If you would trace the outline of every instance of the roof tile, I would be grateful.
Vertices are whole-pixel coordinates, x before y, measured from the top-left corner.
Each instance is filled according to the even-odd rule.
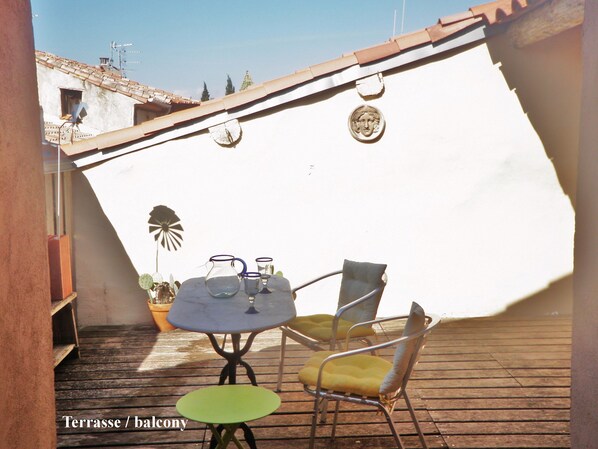
[[[144,103],[148,101],[148,98],[140,95],[132,94],[125,94],[138,101]]]
[[[298,85],[311,80],[313,77],[312,73],[309,69],[305,69],[283,77],[269,81],[263,84],[263,86],[267,93],[270,94],[278,92]]]
[[[86,152],[95,149],[100,150],[116,146],[125,143],[140,139],[144,137],[143,130],[138,126],[134,126],[97,135],[92,139],[82,140],[72,144],[64,145],[62,147],[65,153],[70,156]]]
[[[258,100],[264,97],[268,94],[267,90],[261,85],[253,85],[251,89],[246,89],[224,97],[222,99],[227,110]]]
[[[216,112],[221,112],[224,110],[224,106],[220,100],[218,100],[219,106],[209,109],[203,106],[208,103],[202,103],[201,107],[199,106],[194,106],[186,108],[164,116],[158,117],[152,120],[143,123],[139,126],[142,126],[146,135],[159,131],[165,127],[165,123],[161,120],[164,117],[169,117],[169,123],[176,125],[206,117]]]
[[[52,143],[68,143],[72,139],[76,141],[93,137],[97,134],[82,131],[76,127],[69,127],[62,129],[61,128],[62,123],[56,123],[49,121],[44,121],[44,134],[46,140]],[[60,138],[59,135],[59,129],[60,131]]]
[[[400,52],[399,46],[395,40],[391,40],[391,41],[375,46],[354,52],[360,66],[371,62],[389,57],[394,55]]]
[[[137,140],[144,137],[143,131],[139,127],[133,126],[126,128],[122,129],[117,133],[111,136],[104,134],[99,135],[98,149],[103,149],[107,148],[123,143],[131,141]]]
[[[310,69],[314,78],[319,76],[324,75],[341,70],[354,65],[358,64],[357,58],[354,53],[322,63],[311,66]]]
[[[473,13],[469,10],[464,12],[463,12],[444,17],[439,19],[439,23],[443,25],[447,25],[450,24],[464,20],[469,19],[473,17]]]
[[[480,17],[468,19],[445,26],[439,23],[431,27],[427,28],[428,33],[432,42],[436,42],[458,32],[475,24],[484,20]]]
[[[482,16],[488,24],[492,25],[510,16],[519,10],[528,6],[528,0],[497,0],[492,2],[472,7],[470,9],[474,16]]]
[[[212,114],[223,111],[225,107],[224,103],[221,98],[220,99],[212,100],[202,103],[201,106],[193,107],[186,109],[170,114],[175,120],[176,124],[191,120],[200,118],[205,117]]]
[[[64,153],[70,156],[90,152],[98,149],[98,136],[94,137],[94,138],[77,141],[71,144],[63,144],[61,147]]]
[[[329,74],[357,64],[365,64],[387,58],[405,50],[441,40],[484,21],[490,25],[517,17],[519,12],[531,5],[542,4],[549,0],[499,0],[474,7],[465,12],[441,18],[434,26],[408,34],[394,37],[389,41],[379,45],[354,52],[333,60],[314,65],[307,69],[276,79],[224,98],[201,103],[201,105],[176,112],[143,123],[137,126],[101,135],[93,139],[77,142],[66,147],[70,155],[77,154],[118,145],[164,130],[176,124],[191,121],[259,100],[260,98],[292,88],[317,77]],[[115,73],[83,64],[87,77],[97,85],[111,85],[121,93],[143,90],[143,97],[166,98],[171,104],[183,102],[198,103],[197,101],[188,99],[124,79]],[[41,52],[36,52],[37,63],[58,69],[65,59]],[[66,60],[70,63],[79,64],[73,61]]]
[[[148,101],[142,98],[148,99],[156,95],[162,96],[167,103],[175,102],[189,104],[199,104],[199,101],[183,97],[179,95],[148,86],[123,78],[119,74],[101,67],[93,66],[65,58],[60,57],[41,51],[36,51],[36,62],[44,66],[61,71],[70,75],[89,82],[97,86],[106,88],[119,93],[130,96],[133,92],[129,91],[133,88],[144,93],[136,93],[141,98],[140,101]]]
[[[156,132],[164,129],[170,126],[175,122],[175,118],[170,116],[172,116],[180,113],[178,111],[177,113],[164,115],[141,123],[137,127],[141,128],[144,135],[152,134]],[[196,108],[191,108],[190,110],[198,109]]]
[[[407,34],[398,36],[394,38],[398,45],[401,50],[402,51],[410,48],[429,43],[431,42],[429,33],[424,29]]]

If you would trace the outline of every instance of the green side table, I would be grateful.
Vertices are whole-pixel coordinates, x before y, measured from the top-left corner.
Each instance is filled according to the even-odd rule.
[[[251,447],[255,447],[255,442],[252,431],[245,423],[269,415],[279,408],[281,401],[279,396],[275,393],[262,387],[250,385],[219,385],[199,389],[187,394],[177,401],[176,408],[179,414],[194,421],[206,423],[217,441],[216,449],[225,449],[231,441],[240,449],[244,448],[234,434],[239,427],[243,427],[246,440]],[[218,431],[217,426],[222,429],[222,433]]]

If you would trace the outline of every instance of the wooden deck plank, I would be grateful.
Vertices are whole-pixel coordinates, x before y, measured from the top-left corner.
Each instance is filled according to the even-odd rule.
[[[429,410],[487,410],[512,409],[564,409],[569,410],[570,406],[570,398],[532,398],[525,397],[521,398],[484,398],[480,399],[472,398],[425,399],[425,404]]]
[[[561,449],[570,448],[570,437],[567,435],[539,435],[535,434],[525,435],[515,435],[508,434],[504,435],[465,435],[445,436],[444,438],[450,448],[471,449],[501,448],[499,449],[515,448],[519,449],[524,448],[548,448]]]
[[[464,422],[475,422],[479,423],[492,422],[508,422],[515,421],[519,422],[528,421],[559,421],[568,422],[570,417],[570,413],[569,409],[531,409],[502,409],[481,410],[477,409],[473,410],[431,410],[430,415],[436,423],[440,423],[455,422],[459,423]]]
[[[158,385],[162,387],[191,386],[196,388],[206,384],[198,379],[202,377],[196,374],[189,376],[136,378],[116,378],[105,380],[84,380],[62,381],[56,389],[58,400],[63,398],[62,391],[73,392],[78,390],[85,391],[133,388],[144,389]],[[426,378],[422,379],[416,378],[412,379],[411,384],[413,388],[443,388],[472,387],[486,388],[517,387],[521,385],[532,386],[569,386],[570,379],[559,377],[543,378],[521,378],[521,383],[515,378],[507,376],[488,376],[486,377],[446,378],[434,379]],[[275,373],[269,374],[257,373],[261,384],[275,384],[277,375]],[[211,372],[210,376],[217,376],[221,370]],[[292,374],[285,377],[290,381]]]
[[[461,435],[465,434],[472,435],[518,435],[541,434],[558,434],[567,435],[569,432],[569,423],[561,421],[547,421],[540,420],[536,421],[527,421],[523,422],[513,421],[503,422],[495,421],[490,424],[486,421],[482,422],[446,422],[436,423],[437,427],[443,435]]]
[[[509,387],[505,388],[448,388],[438,389],[428,388],[419,390],[420,395],[425,399],[452,398],[502,398],[507,397],[511,398],[524,397],[537,397],[541,398],[554,397],[570,397],[570,392],[568,388],[545,388],[541,387],[521,388],[514,388]]]
[[[569,448],[571,320],[567,317],[516,318],[500,316],[496,317],[445,321],[431,336],[409,385],[410,395],[430,447],[478,448]],[[150,326],[96,326],[81,331],[81,360],[66,360],[55,372],[58,447],[197,449],[204,437],[204,425],[190,422],[186,431],[167,429],[65,429],[64,415],[87,419],[178,418],[175,403],[184,394],[197,388],[217,383],[224,361],[214,353],[206,336],[179,330],[158,334]],[[264,449],[307,448],[313,402],[296,380],[296,373],[312,352],[293,342],[288,345],[281,406],[277,412],[253,424],[259,447]],[[341,409],[336,442],[330,440],[330,425],[319,426],[316,448],[393,448],[394,444],[383,418],[364,406],[352,405]],[[272,330],[259,335],[245,359],[253,366],[261,386],[273,389],[276,381],[280,340],[279,330]],[[420,447],[407,410],[401,401],[393,416],[408,448]],[[401,326],[385,326],[384,333],[390,337],[400,331]],[[241,369],[238,381],[247,382]]]

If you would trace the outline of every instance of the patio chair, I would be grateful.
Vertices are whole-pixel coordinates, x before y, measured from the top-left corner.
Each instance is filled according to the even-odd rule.
[[[336,401],[331,437],[334,440],[340,401],[373,406],[380,410],[385,416],[398,448],[403,449],[401,439],[392,419],[392,413],[397,402],[400,398],[404,399],[419,437],[422,446],[427,449],[425,439],[406,391],[407,384],[429,334],[440,321],[438,317],[425,314],[423,309],[416,303],[412,303],[410,314],[406,316],[398,316],[357,324],[350,329],[349,334],[360,326],[408,318],[402,336],[393,340],[370,347],[336,353],[331,351],[322,351],[313,355],[298,373],[299,380],[304,384],[304,391],[315,397],[309,448],[313,449],[318,416],[321,409],[324,414],[328,401]],[[379,350],[396,345],[393,363],[379,356],[367,354],[373,349]]]
[[[357,323],[373,320],[376,316],[378,306],[387,282],[386,265],[345,260],[342,269],[317,278],[299,286],[291,291],[295,299],[298,291],[317,282],[335,275],[342,274],[337,310],[335,315],[321,314],[297,317],[280,328],[282,333],[277,388],[281,392],[287,337],[316,351],[331,350],[335,348],[337,343],[345,339],[348,329]],[[375,336],[375,331],[370,324],[355,329],[352,338],[371,345],[370,337]]]

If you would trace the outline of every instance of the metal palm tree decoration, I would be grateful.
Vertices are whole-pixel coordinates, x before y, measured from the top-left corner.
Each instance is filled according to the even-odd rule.
[[[173,210],[163,205],[159,205],[154,207],[150,213],[150,217],[148,221],[149,227],[149,233],[153,235],[156,242],[156,272],[158,272],[158,252],[160,244],[169,251],[173,250],[175,251],[181,246],[183,239],[182,233],[184,229],[180,223],[180,219]]]

